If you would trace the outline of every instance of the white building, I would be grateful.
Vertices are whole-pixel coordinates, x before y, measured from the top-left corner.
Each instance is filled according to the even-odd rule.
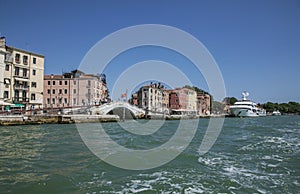
[[[6,38],[2,37],[0,39],[0,79],[1,77],[0,82],[0,100],[3,100],[4,82],[4,76],[5,60],[6,51],[5,46],[5,39]]]
[[[43,88],[44,66],[44,56],[39,54],[33,53],[32,52],[16,48],[6,45],[5,39],[3,36],[0,40],[2,48],[5,52],[4,65],[4,72],[2,77],[1,82],[3,82],[3,89],[0,94],[4,101],[12,103],[17,106],[21,106],[28,110],[30,109],[43,108]]]
[[[164,88],[164,86],[159,83],[156,83],[152,84],[141,87],[137,93],[137,103],[138,107],[151,112],[158,113],[168,113],[169,111],[169,95],[168,91]]]

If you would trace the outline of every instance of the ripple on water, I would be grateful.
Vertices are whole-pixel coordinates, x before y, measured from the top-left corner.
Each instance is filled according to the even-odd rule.
[[[204,133],[202,124],[208,120],[201,120],[199,130],[193,141],[185,151],[173,161],[161,167],[145,171],[126,171],[111,166],[101,161],[91,153],[81,140],[75,125],[53,125],[10,127],[0,127],[0,192],[47,193],[185,193],[297,193],[300,185],[299,161],[300,139],[299,117],[279,117],[275,120],[269,116],[268,118],[234,119],[226,119],[225,125],[217,141],[209,152],[200,156],[197,152]],[[173,133],[173,126],[177,126],[176,121],[171,121],[166,128],[170,131],[161,131],[157,136],[151,136],[155,141],[148,139],[133,139],[133,143],[145,143],[139,146],[143,148],[151,144],[155,146],[168,140]],[[115,129],[120,125],[110,122],[107,126],[115,140],[122,140],[123,134]]]

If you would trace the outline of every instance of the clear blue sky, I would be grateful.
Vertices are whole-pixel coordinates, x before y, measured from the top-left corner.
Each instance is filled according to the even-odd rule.
[[[173,26],[190,33],[202,42],[214,57],[222,73],[226,86],[227,96],[233,96],[239,98],[243,90],[249,91],[253,100],[261,103],[269,101],[277,102],[300,101],[300,0],[259,0],[179,1],[136,1],[132,0],[82,1],[50,1],[28,0],[24,1],[6,0],[0,0],[0,30],[1,36],[5,36],[9,45],[39,53],[45,55],[45,74],[59,74],[63,71],[69,71],[78,67],[82,59],[92,46],[106,36],[115,31],[129,26],[141,24],[161,24]],[[107,71],[107,80],[114,79],[114,71]],[[199,82],[198,87],[206,89],[205,83]]]

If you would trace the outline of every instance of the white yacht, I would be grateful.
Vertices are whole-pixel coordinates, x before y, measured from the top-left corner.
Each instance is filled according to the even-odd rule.
[[[232,116],[241,117],[251,117],[266,116],[266,110],[261,108],[259,108],[257,104],[251,101],[246,98],[250,94],[247,92],[243,92],[242,95],[242,100],[235,102],[234,105],[233,105],[229,107],[230,111],[230,113]]]

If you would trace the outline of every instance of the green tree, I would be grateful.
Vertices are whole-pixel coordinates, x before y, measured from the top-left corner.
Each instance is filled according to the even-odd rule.
[[[296,114],[300,114],[300,104],[296,102],[280,103],[281,104],[276,103],[268,102],[262,105],[264,109],[266,109],[267,112],[273,112],[274,110],[278,110],[282,113],[289,113]]]
[[[211,112],[214,113],[218,113],[222,114],[220,113],[225,113],[224,109],[225,107],[224,103],[223,103],[216,101],[212,101],[211,111],[212,110]]]
[[[234,97],[227,97],[223,99],[223,101],[225,104],[229,104],[232,105],[236,102],[239,101]]]

